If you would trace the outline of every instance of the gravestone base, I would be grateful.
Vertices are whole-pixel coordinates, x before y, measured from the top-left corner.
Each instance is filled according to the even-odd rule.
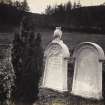
[[[39,94],[39,99],[40,105],[66,105],[66,99],[68,95],[67,93],[61,93],[54,91],[50,89],[40,89]]]
[[[70,93],[75,96],[79,96],[83,98],[94,100],[102,100],[103,98],[101,92],[99,93],[91,93],[91,95],[88,91],[87,93],[83,91],[84,92],[80,91],[80,93],[77,89],[77,91],[75,90]],[[95,97],[95,98],[94,99],[94,97]]]

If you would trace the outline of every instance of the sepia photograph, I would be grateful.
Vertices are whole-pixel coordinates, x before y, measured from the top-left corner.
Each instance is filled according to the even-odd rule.
[[[0,0],[0,105],[105,105],[105,0]]]

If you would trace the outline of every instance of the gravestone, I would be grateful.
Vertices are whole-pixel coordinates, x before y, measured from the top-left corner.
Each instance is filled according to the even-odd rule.
[[[73,81],[72,91],[71,93],[75,95],[81,96],[85,98],[101,99],[102,97],[102,61],[105,60],[104,52],[102,48],[97,44],[89,42],[85,42],[78,45],[78,46],[74,51],[73,56],[75,60],[74,72]]]
[[[56,37],[48,46],[45,51],[44,55],[45,59],[45,66],[43,79],[41,88],[46,88],[54,90],[59,92],[63,92],[68,91],[67,82],[67,74],[68,64],[68,60],[67,60],[69,57],[70,56],[68,48],[63,42],[64,41],[60,40],[61,36],[60,37],[61,33],[58,32],[62,32],[58,30],[60,29],[56,29],[54,33],[54,34]],[[59,35],[57,36],[55,35]]]

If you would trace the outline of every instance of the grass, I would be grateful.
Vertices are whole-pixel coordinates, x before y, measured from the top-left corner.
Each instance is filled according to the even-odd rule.
[[[79,43],[84,42],[94,42],[100,45],[104,50],[105,52],[105,35],[103,34],[91,34],[85,33],[73,32],[69,33],[71,32],[64,32],[62,38],[64,42],[65,43],[66,43],[70,50],[71,50],[79,44]],[[38,32],[41,34],[42,38],[42,45],[45,50],[46,47],[53,38],[53,31],[49,30],[50,31],[46,30],[48,31],[39,31],[35,32],[35,36]],[[0,33],[0,43],[5,43],[3,42],[8,43],[8,42],[11,43],[14,37],[14,33]]]
[[[84,42],[93,42],[99,44],[103,49],[105,52],[105,35],[101,34],[90,34],[84,33],[70,32],[72,33],[65,32],[64,34],[63,32],[63,36],[62,38],[64,42],[65,43],[66,43],[70,50],[70,51],[74,49],[79,43]],[[105,101],[104,100],[100,101],[85,99],[80,97],[74,96],[73,96],[69,94],[69,96],[65,98],[61,99],[59,99],[61,100],[56,102],[57,98],[52,103],[51,105],[104,105],[105,103]],[[44,49],[45,49],[49,42],[52,40],[53,36],[53,32],[51,31],[49,32],[41,32],[42,38],[42,44]],[[70,75],[71,77],[69,78],[70,82],[69,80],[69,85],[72,85],[72,81],[73,71],[72,69],[71,71],[69,70],[70,71],[72,75]],[[44,104],[46,105],[49,105],[49,103]],[[68,88],[71,90],[71,87]],[[43,105],[43,103],[41,103],[42,105]],[[63,100],[64,102],[61,101]]]
[[[103,49],[105,52],[105,35],[101,34],[95,34],[79,33],[75,32],[67,33],[69,32],[64,32],[63,35],[62,40],[63,38],[64,43],[66,43],[70,50],[70,51],[74,49],[72,48],[75,48],[79,43],[84,42],[94,42],[100,45]],[[58,97],[55,99],[54,99],[52,103],[51,102],[50,105],[52,105],[104,105],[105,103],[105,102],[103,99],[102,101],[90,100],[79,97],[73,96],[70,94],[67,97],[63,98],[64,99]],[[42,31],[44,32],[40,32],[42,36],[42,44],[44,50],[46,47],[51,41],[53,37],[53,31]],[[0,43],[11,43],[13,39],[14,35],[13,37],[13,33],[5,33],[7,34],[0,33]],[[70,79],[69,84],[72,85],[72,81],[73,71],[74,70],[69,70],[70,74],[69,72],[70,75],[69,78],[70,76],[69,81]],[[37,102],[33,105],[42,105],[45,103],[41,102]],[[50,104],[49,103],[46,103],[46,105],[49,105]],[[71,89],[71,87],[68,88]],[[70,67],[68,68],[70,69]],[[40,103],[42,104],[39,104]]]
[[[82,33],[72,32],[70,33],[67,32],[63,33],[63,34],[62,38],[64,42],[65,43],[66,43],[70,50],[71,50],[79,44],[79,43],[84,42],[94,42],[98,44],[105,50],[105,35],[101,34],[92,34]],[[42,36],[42,43],[44,49],[52,39],[53,37],[53,31],[48,31],[50,32],[40,32]]]

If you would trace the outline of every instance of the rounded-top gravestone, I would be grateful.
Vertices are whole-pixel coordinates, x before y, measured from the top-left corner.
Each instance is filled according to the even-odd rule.
[[[68,64],[67,58],[68,60],[70,56],[68,47],[65,45],[61,39],[62,33],[61,29],[58,26],[54,32],[54,40],[50,43],[46,49],[44,54],[45,60],[45,66],[43,79],[41,88],[46,88],[54,90],[59,92],[63,92],[68,91],[67,80],[67,72],[68,68],[67,64]]]
[[[76,47],[74,51],[73,56],[75,60],[74,73],[73,82],[72,91],[71,93],[75,95],[81,96],[86,98],[101,99],[102,97],[102,61],[105,60],[105,57],[103,49],[98,45],[99,44],[89,42],[86,42],[82,43]]]

